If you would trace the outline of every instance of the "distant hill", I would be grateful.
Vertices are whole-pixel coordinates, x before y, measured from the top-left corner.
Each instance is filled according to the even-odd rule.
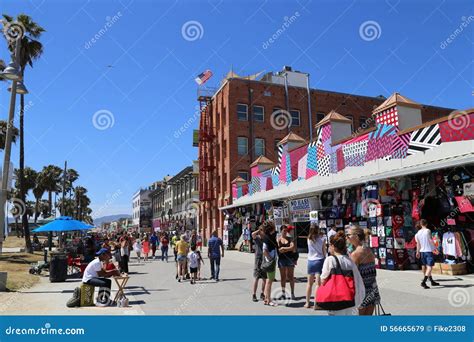
[[[121,218],[131,218],[131,215],[127,214],[121,214],[117,215],[113,215],[105,216],[94,219],[94,225],[99,226],[103,223],[117,220]]]

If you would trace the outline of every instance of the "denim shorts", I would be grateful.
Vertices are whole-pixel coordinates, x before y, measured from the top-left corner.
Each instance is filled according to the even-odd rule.
[[[187,259],[186,255],[182,255],[178,254],[177,257],[177,261],[183,263],[185,263]]]
[[[421,252],[421,259],[422,265],[427,266],[434,266],[435,262],[434,261],[433,253],[431,252]]]
[[[312,260],[308,260],[307,270],[307,274],[310,275],[321,274],[322,272],[322,268],[325,260],[324,258],[322,259]]]

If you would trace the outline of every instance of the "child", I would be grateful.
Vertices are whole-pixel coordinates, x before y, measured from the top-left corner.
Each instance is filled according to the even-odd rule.
[[[140,262],[141,258],[142,245],[140,240],[138,239],[134,242],[133,248],[137,256],[138,262]]]
[[[189,264],[191,276],[191,284],[195,284],[197,279],[198,268],[200,263],[198,254],[197,254],[195,245],[194,244],[191,248],[191,252],[189,252],[187,257]]]
[[[204,264],[204,260],[203,259],[200,251],[198,250],[196,250],[196,255],[197,253],[199,262],[198,264],[198,274],[197,276],[198,280],[201,280],[201,273],[200,275],[201,267],[201,263]]]
[[[142,244],[143,246],[144,260],[145,262],[148,261],[148,255],[150,251],[150,245],[148,236],[145,236],[145,237]]]

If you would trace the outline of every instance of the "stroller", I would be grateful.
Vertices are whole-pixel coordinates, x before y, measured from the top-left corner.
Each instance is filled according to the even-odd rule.
[[[29,273],[35,275],[33,274],[40,275],[42,271],[42,270],[46,269],[49,270],[50,265],[47,259],[47,251],[45,248],[44,253],[44,261],[39,261],[35,264],[32,265],[29,270]]]

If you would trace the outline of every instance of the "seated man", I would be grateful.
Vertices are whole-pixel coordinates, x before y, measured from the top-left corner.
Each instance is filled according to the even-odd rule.
[[[82,282],[86,284],[94,286],[99,287],[99,291],[97,299],[97,305],[102,306],[108,306],[110,301],[111,279],[105,279],[114,276],[119,276],[120,272],[116,269],[111,270],[107,270],[106,266],[111,258],[110,250],[106,248],[101,248],[96,254],[96,256],[99,256],[89,263],[84,271]]]

